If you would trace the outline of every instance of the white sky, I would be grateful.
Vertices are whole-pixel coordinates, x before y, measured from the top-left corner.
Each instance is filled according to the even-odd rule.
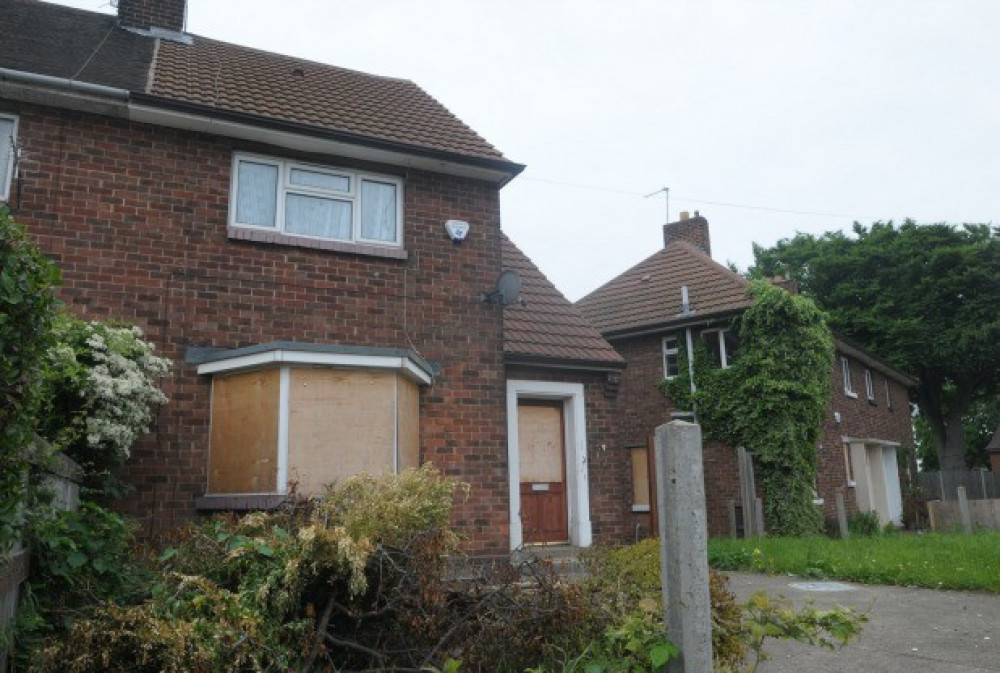
[[[514,161],[528,165],[524,173],[501,191],[503,228],[570,299],[577,299],[662,246],[665,198],[642,196],[669,186],[671,221],[682,210],[698,210],[710,220],[714,259],[744,268],[752,262],[752,242],[768,246],[799,231],[819,233],[877,219],[994,223],[1000,220],[1000,2],[991,0],[273,0],[189,0],[189,32],[368,72],[414,80]],[[109,12],[106,0],[73,0],[60,3]],[[804,212],[791,213],[722,204]]]

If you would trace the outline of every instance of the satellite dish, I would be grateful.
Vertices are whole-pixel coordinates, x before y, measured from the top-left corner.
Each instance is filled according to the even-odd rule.
[[[488,293],[482,293],[480,296],[481,300],[490,304],[498,304],[502,306],[509,306],[518,300],[522,286],[522,282],[518,272],[511,270],[505,270],[499,276],[492,291]]]

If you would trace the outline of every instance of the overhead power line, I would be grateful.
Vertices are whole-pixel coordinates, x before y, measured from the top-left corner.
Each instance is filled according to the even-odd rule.
[[[817,211],[789,209],[693,198],[676,196],[671,190],[670,199],[687,203],[713,205],[717,206],[789,214],[806,215],[844,219],[861,220],[859,216],[842,213],[833,213]],[[595,185],[522,176],[520,180],[591,191],[610,193],[639,198],[645,198],[653,195],[625,190]],[[667,188],[663,188],[652,193],[657,194],[662,192]]]

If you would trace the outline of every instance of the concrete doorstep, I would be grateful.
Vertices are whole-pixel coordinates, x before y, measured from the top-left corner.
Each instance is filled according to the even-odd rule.
[[[840,586],[824,586],[824,582],[787,576],[773,576],[730,572],[730,588],[741,602],[760,590],[772,596],[783,596],[800,606],[810,600],[818,610],[842,605],[866,614],[870,620],[862,628],[862,632],[843,649],[836,652],[796,643],[768,641],[765,649],[771,658],[760,666],[757,673],[839,673],[844,671],[872,673],[1000,673],[1000,596],[985,593],[946,591],[837,582]]]

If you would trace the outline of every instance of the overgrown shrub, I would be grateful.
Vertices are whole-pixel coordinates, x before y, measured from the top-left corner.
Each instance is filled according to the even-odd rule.
[[[54,318],[56,301],[52,290],[59,282],[59,271],[26,236],[22,227],[14,222],[6,208],[0,205],[0,494],[0,553],[5,553],[19,536],[23,518],[22,506],[26,495],[25,484],[29,447],[34,439],[35,421],[41,399],[39,382],[46,351],[53,342],[51,325]]]
[[[149,431],[155,408],[168,400],[158,386],[170,367],[170,360],[154,355],[154,345],[143,339],[139,327],[82,320],[64,312],[55,320],[53,332],[56,342],[48,351],[44,369],[43,400],[39,414],[37,431],[59,451],[63,451],[83,467],[88,477],[87,485],[104,492],[115,484],[107,479],[110,473],[126,461],[135,442]]]
[[[352,477],[314,503],[300,503],[279,512],[217,517],[184,530],[160,556],[157,578],[145,598],[132,604],[98,606],[73,624],[67,634],[42,649],[35,666],[37,671],[158,670],[414,670],[456,658],[468,670],[520,670],[551,655],[552,648],[568,646],[585,612],[580,589],[565,583],[545,565],[530,566],[528,576],[506,564],[483,570],[476,577],[460,582],[448,578],[448,559],[456,554],[458,539],[448,526],[457,485],[428,467],[397,475]]]
[[[878,536],[882,531],[881,524],[877,512],[873,511],[868,511],[864,512],[856,512],[848,515],[847,521],[850,534],[855,536],[870,537]]]
[[[694,363],[695,392],[685,367],[681,375],[659,383],[660,389],[681,408],[696,409],[707,438],[714,438],[755,451],[756,470],[764,495],[764,505],[770,532],[777,535],[813,535],[822,532],[821,512],[813,503],[816,472],[816,447],[822,431],[822,423],[830,393],[829,376],[834,354],[833,339],[822,312],[807,298],[791,294],[764,281],[754,281],[747,292],[755,301],[732,325],[739,335],[740,346],[729,368],[723,369],[711,365],[702,346],[695,347]]]

